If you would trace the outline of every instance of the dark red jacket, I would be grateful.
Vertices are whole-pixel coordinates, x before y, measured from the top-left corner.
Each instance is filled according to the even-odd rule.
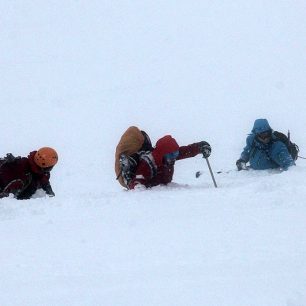
[[[19,157],[15,158],[13,162],[7,162],[2,160],[0,164],[0,198],[7,196],[11,193],[13,193],[17,199],[28,199],[40,188],[44,189],[48,186],[50,186],[49,177],[50,179],[50,173],[45,173],[42,168],[37,166],[34,161],[34,156],[37,151],[33,151],[26,157]]]
[[[163,157],[165,152],[157,146],[151,153],[142,156],[136,171],[135,177],[129,184],[129,189],[134,189],[136,185],[142,185],[146,187],[150,187],[160,185],[165,185],[171,182],[173,177],[174,171],[174,164],[168,164],[164,163]],[[190,145],[178,147],[179,155],[176,159],[177,160],[193,157],[200,154],[199,146],[198,142]]]

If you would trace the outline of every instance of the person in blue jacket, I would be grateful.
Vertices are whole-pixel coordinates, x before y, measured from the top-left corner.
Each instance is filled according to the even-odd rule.
[[[291,156],[286,146],[283,142],[279,140],[273,135],[273,131],[268,122],[267,119],[257,119],[254,123],[253,129],[246,139],[246,145],[242,152],[240,157],[236,163],[238,171],[247,169],[247,164],[249,161],[249,167],[256,170],[263,170],[268,169],[279,168],[283,170],[287,170],[290,166],[294,165],[294,161]]]

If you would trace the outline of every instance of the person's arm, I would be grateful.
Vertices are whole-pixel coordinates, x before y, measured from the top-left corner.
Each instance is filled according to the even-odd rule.
[[[248,162],[250,158],[250,154],[253,147],[254,140],[255,136],[253,135],[249,135],[246,140],[246,145],[243,150],[241,154],[240,158],[246,162]]]
[[[49,197],[54,197],[55,195],[54,190],[53,192],[49,179],[50,181],[50,174],[49,172],[47,173],[43,173],[45,174],[41,175],[40,180],[41,187],[46,193]]]
[[[236,164],[238,171],[242,170],[246,170],[247,168],[246,164],[249,160],[250,159],[250,155],[252,148],[254,140],[254,135],[249,135],[246,140],[246,145],[243,150],[240,156],[240,157],[236,162]]]
[[[177,159],[178,160],[193,157],[199,154],[204,154],[202,155],[206,158],[210,156],[211,152],[211,146],[206,141],[202,141],[200,142],[195,143],[185,146],[181,146],[179,149],[179,155]]]

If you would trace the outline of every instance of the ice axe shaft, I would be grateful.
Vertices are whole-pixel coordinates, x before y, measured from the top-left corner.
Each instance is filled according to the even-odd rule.
[[[205,158],[210,172],[212,178],[215,188],[217,188],[217,185],[212,171],[208,158]]]

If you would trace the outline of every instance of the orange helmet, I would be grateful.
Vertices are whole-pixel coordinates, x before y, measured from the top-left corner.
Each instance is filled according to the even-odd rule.
[[[52,167],[57,163],[58,159],[58,155],[56,151],[52,148],[48,147],[44,147],[42,148],[41,148],[36,152],[34,156],[34,160],[37,165],[42,168],[47,168]]]

